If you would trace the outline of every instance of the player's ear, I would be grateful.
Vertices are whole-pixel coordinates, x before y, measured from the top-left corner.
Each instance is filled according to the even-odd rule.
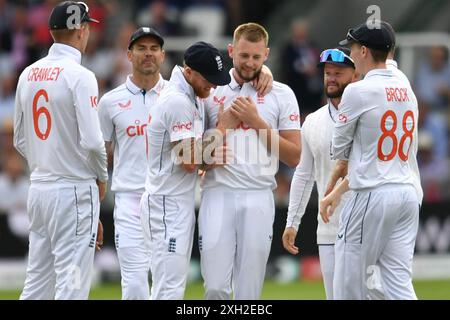
[[[228,52],[230,58],[233,59],[233,54],[234,46],[232,44],[228,44],[227,48]]]
[[[270,52],[270,48],[266,48],[265,53],[264,60],[265,62],[268,58]]]
[[[132,49],[132,48],[128,50],[127,51],[127,55],[128,61],[130,61],[131,63],[132,57],[132,50],[131,52]]]

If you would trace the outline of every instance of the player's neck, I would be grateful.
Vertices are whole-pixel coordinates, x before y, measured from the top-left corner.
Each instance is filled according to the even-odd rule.
[[[368,64],[366,69],[364,73],[365,74],[366,74],[373,70],[380,69],[386,69],[386,65],[385,61],[381,62],[373,62]]]
[[[131,77],[131,81],[138,87],[147,91],[150,91],[158,82],[161,74],[157,73],[149,75],[142,75],[134,71]]]
[[[233,69],[232,73],[235,80],[239,85],[241,88],[242,86],[246,81],[240,77],[237,71],[235,70],[237,69]]]
[[[331,103],[333,107],[337,110],[338,110],[338,107],[341,101],[341,97],[337,97],[339,98],[330,98]]]

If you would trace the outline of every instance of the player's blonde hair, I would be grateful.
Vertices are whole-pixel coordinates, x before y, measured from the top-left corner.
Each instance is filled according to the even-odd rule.
[[[258,42],[264,40],[265,45],[268,46],[269,39],[269,35],[264,27],[257,23],[250,22],[248,23],[242,24],[235,29],[233,37],[233,43],[236,44],[242,37],[246,40],[252,42]]]

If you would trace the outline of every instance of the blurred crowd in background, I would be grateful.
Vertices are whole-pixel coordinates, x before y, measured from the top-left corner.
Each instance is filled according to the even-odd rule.
[[[138,26],[152,26],[165,37],[182,36],[196,37],[200,40],[226,36],[231,37],[235,27],[243,22],[255,21],[264,25],[271,13],[273,6],[286,0],[165,0],[145,1],[87,0],[91,16],[101,21],[98,25],[92,24],[90,42],[81,63],[95,73],[99,84],[100,96],[123,82],[132,69],[126,57],[126,50],[130,35]],[[18,1],[0,0],[0,212],[10,214],[9,225],[17,233],[27,236],[26,219],[26,204],[28,184],[28,174],[26,164],[15,151],[12,144],[14,103],[17,80],[22,70],[28,65],[46,55],[52,41],[48,29],[48,17],[51,10],[60,0],[27,0]],[[419,100],[419,148],[418,157],[425,196],[424,201],[430,203],[450,200],[449,144],[450,126],[450,70],[448,49],[444,46],[427,47],[419,57],[414,75],[410,80]],[[285,23],[282,40],[268,28],[271,39],[275,39],[277,46],[272,48],[268,64],[273,71],[275,79],[289,85],[294,91],[299,102],[302,118],[325,104],[322,73],[316,66],[320,52],[325,48],[314,42],[310,36],[311,25],[300,16]],[[275,192],[278,205],[287,206],[292,171],[282,166],[277,177],[278,187]],[[166,60],[160,72],[168,80],[173,65],[182,63],[180,52],[166,52]]]

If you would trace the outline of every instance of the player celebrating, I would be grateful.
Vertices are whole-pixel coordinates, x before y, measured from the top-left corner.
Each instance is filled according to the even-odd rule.
[[[99,216],[99,201],[105,197],[107,176],[106,163],[106,154],[96,108],[98,88],[94,74],[80,65],[81,57],[85,50],[89,36],[89,22],[99,22],[89,17],[88,6],[81,2],[68,1],[58,4],[52,11],[49,20],[50,31],[55,43],[51,47],[47,56],[26,68],[20,76],[16,96],[14,127],[14,146],[27,159],[31,173],[31,182],[28,201],[28,212],[30,220],[29,253],[25,285],[20,299],[87,299],[89,294]]]
[[[356,71],[366,75],[364,79],[347,87],[343,95],[339,110],[339,119],[333,134],[332,155],[334,159],[347,160],[349,175],[340,186],[321,202],[321,211],[326,215],[329,204],[336,205],[336,196],[349,188],[355,192],[343,209],[335,249],[336,258],[335,262],[334,299],[416,299],[411,277],[414,248],[418,225],[419,201],[414,185],[414,171],[408,159],[416,156],[415,151],[411,146],[416,136],[418,115],[417,100],[408,82],[391,70],[386,69],[386,58],[395,41],[395,34],[382,22],[377,28],[371,29],[365,23],[348,31],[347,38],[339,44],[351,44],[351,56],[355,63]]]
[[[269,151],[273,155],[277,153],[275,145],[279,147],[279,159],[291,166],[296,166],[300,157],[300,133],[299,108],[294,94],[290,88],[278,82],[273,82],[273,89],[265,96],[260,96],[250,82],[257,77],[269,53],[267,31],[261,26],[254,23],[240,25],[234,32],[233,45],[229,45],[229,54],[233,61],[234,68],[230,70],[231,82],[228,86],[218,87],[206,103],[209,127],[213,127],[217,122],[220,105],[224,105],[225,113],[230,112],[241,121],[237,129],[227,134],[226,143],[233,155],[235,162],[206,172],[202,186],[203,190],[199,218],[199,244],[201,255],[201,271],[204,279],[207,299],[229,299],[233,288],[235,299],[259,299],[262,289],[272,238],[272,228],[275,210],[272,189],[276,187],[274,176],[278,164],[278,158],[271,160],[276,169],[266,171],[260,159],[253,163],[246,158],[255,155],[253,147],[257,148],[257,154],[264,155]],[[246,140],[252,145],[237,146]]]
[[[227,85],[230,81],[230,77],[225,68],[220,52],[212,45],[202,42],[197,42],[186,50],[184,57],[184,68],[175,65],[168,86],[162,93],[157,103],[150,110],[150,121],[148,125],[148,170],[145,190],[141,202],[141,217],[145,240],[151,251],[151,264],[152,282],[151,299],[183,299],[186,283],[192,246],[195,221],[195,200],[194,193],[197,176],[197,165],[194,158],[196,142],[202,138],[204,114],[202,103],[196,97],[203,99],[208,97],[212,88],[218,85]],[[184,147],[181,154],[183,162],[178,164],[178,157],[173,157],[172,148]]]
[[[112,188],[115,193],[114,223],[115,227],[115,243],[121,269],[122,299],[149,299],[148,272],[150,264],[150,253],[144,241],[140,219],[140,201],[145,187],[145,177],[138,168],[146,167],[147,163],[146,152],[146,129],[149,118],[149,110],[154,105],[166,83],[159,73],[165,54],[163,47],[164,41],[160,34],[154,29],[143,27],[135,31],[131,36],[127,54],[133,68],[132,75],[128,77],[125,83],[105,94],[99,102],[99,116],[108,154],[114,146],[114,164]]]
[[[334,124],[338,119],[338,106],[341,100],[342,94],[346,86],[353,81],[357,80],[358,76],[354,71],[354,64],[349,55],[351,51],[346,48],[337,48],[323,51],[320,56],[319,67],[323,67],[325,93],[328,98],[328,103],[307,117],[302,127],[302,147],[301,160],[294,174],[291,186],[289,206],[286,228],[283,235],[283,247],[292,254],[297,254],[299,250],[294,244],[301,219],[305,211],[315,180],[318,187],[319,200],[323,198],[329,177],[334,167],[335,161],[331,161],[329,153]],[[318,219],[317,242],[319,250],[320,262],[327,298],[329,300],[333,299],[334,247],[339,221],[339,208],[331,218],[329,224],[325,224],[322,219]]]

